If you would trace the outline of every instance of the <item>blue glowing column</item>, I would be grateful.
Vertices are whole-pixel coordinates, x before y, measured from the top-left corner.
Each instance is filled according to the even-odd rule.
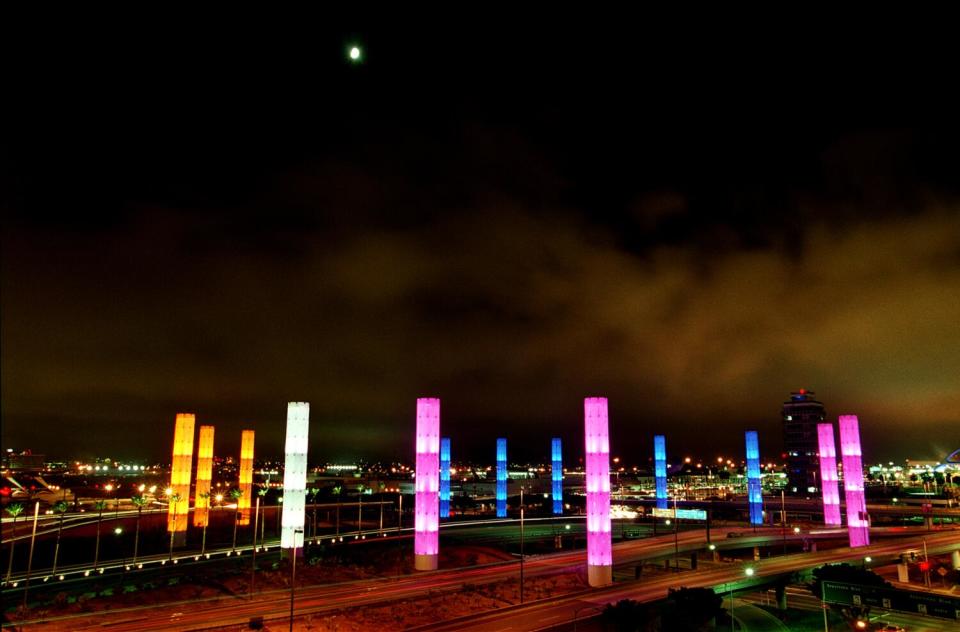
[[[763,515],[762,492],[760,473],[760,461],[758,441],[758,435],[756,431],[746,431],[745,435],[746,443],[747,476],[748,482],[748,494],[750,521],[752,525],[763,525]]]
[[[552,438],[552,489],[553,511],[553,515],[562,515],[563,511],[563,502],[562,491],[563,477],[562,454],[562,443],[560,438]]]
[[[450,511],[450,438],[442,438],[440,446],[440,470],[439,474],[440,488],[439,495],[440,493],[440,518],[448,518]]]
[[[496,507],[497,517],[503,518],[507,516],[507,510],[506,506],[507,496],[507,439],[498,437],[497,442],[496,492]]]
[[[662,435],[655,435],[654,442],[655,475],[656,495],[656,502],[657,508],[662,509],[668,508],[667,487],[667,471],[666,460],[665,437]]]

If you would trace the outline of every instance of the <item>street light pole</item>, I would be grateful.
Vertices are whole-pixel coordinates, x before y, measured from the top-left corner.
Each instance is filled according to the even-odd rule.
[[[521,486],[520,491],[520,603],[524,604],[524,514],[523,491],[523,486]]]
[[[253,599],[255,581],[256,561],[256,556],[258,547],[257,542],[257,529],[259,520],[260,498],[258,494],[255,503],[255,522],[253,532],[253,547],[251,571],[250,598]]]
[[[303,535],[303,527],[298,527],[294,529],[294,539],[291,560],[292,564],[291,573],[291,584],[290,607],[289,630],[293,632],[294,610],[295,588],[295,583],[297,559],[297,534]]]
[[[781,525],[783,545],[783,554],[786,555],[787,551],[786,529],[785,516],[785,493],[783,489],[781,489]]]

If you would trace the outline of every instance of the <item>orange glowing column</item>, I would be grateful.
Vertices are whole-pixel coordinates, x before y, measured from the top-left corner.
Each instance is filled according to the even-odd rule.
[[[254,442],[255,434],[254,430],[242,430],[239,481],[239,489],[242,495],[238,499],[239,525],[246,525],[250,524],[250,512],[252,492],[254,448]]]
[[[193,526],[198,527],[208,526],[208,519],[209,495],[211,484],[213,458],[214,426],[202,425],[199,429],[199,435],[197,459],[197,466]]]
[[[168,499],[168,532],[183,533],[185,538],[188,522],[187,517],[189,506],[195,420],[195,414],[179,413],[176,417],[175,431],[173,446],[171,480],[170,485],[172,489]]]

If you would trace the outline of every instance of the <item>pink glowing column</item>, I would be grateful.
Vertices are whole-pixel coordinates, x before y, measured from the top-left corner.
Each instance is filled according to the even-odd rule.
[[[436,398],[418,398],[417,403],[416,433],[415,526],[415,569],[420,570],[437,570],[438,556],[439,490],[440,407],[440,400]]]
[[[589,585],[594,587],[605,586],[612,583],[612,561],[611,538],[608,415],[607,398],[597,397],[584,399],[585,421],[585,436],[587,508],[587,546],[588,580]]]
[[[844,477],[844,486],[849,539],[851,548],[869,545],[869,519],[866,508],[862,466],[862,457],[858,419],[855,415],[843,415],[838,418]]]
[[[822,423],[817,425],[818,433],[818,444],[824,517],[824,525],[837,526],[843,525],[841,518],[835,443],[833,426],[829,423]]]

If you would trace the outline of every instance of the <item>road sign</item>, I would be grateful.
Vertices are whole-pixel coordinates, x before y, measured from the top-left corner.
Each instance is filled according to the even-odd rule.
[[[845,605],[864,605],[905,612],[955,620],[960,620],[960,598],[929,592],[910,591],[895,589],[890,587],[866,586],[839,582],[823,581],[824,602]]]
[[[655,508],[651,511],[655,517],[664,518],[675,518],[689,520],[706,520],[707,514],[705,510],[695,509],[665,509]]]

